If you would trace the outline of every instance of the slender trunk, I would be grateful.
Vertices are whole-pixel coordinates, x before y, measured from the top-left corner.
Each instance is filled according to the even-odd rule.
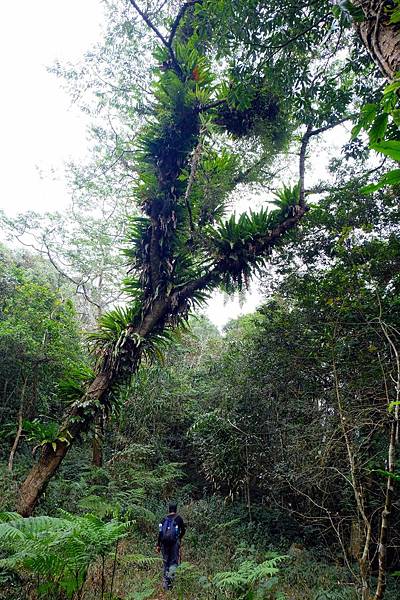
[[[119,541],[116,542],[112,572],[111,583],[109,596],[109,600],[112,600],[113,596],[114,585],[118,556],[118,551]]]
[[[99,468],[103,466],[103,450],[104,428],[104,418],[102,413],[100,413],[95,420],[94,430],[92,442],[92,465]]]
[[[4,405],[7,395],[7,389],[9,380],[7,378],[4,383],[3,391],[3,395]]]
[[[395,77],[396,73],[400,71],[400,29],[398,24],[390,23],[390,8],[393,8],[393,3],[386,0],[355,0],[354,4],[362,9],[365,17],[364,20],[355,24],[356,29],[363,43],[374,61],[386,77],[391,80]]]
[[[104,600],[105,584],[105,557],[106,556],[102,555],[102,562],[101,581],[101,600]]]
[[[18,415],[18,424],[16,436],[12,447],[10,452],[8,464],[8,471],[12,473],[15,454],[22,434],[23,426],[23,419],[25,399],[25,395],[27,383],[27,378],[25,378],[23,384],[21,392],[20,405]]]
[[[381,524],[379,540],[378,553],[379,568],[377,585],[374,600],[382,600],[386,587],[387,557],[387,547],[389,535],[389,526],[395,486],[395,482],[392,477],[388,477],[385,498],[385,503],[381,517]],[[388,457],[389,459],[388,472],[393,474],[395,470],[395,457],[396,439],[397,421],[393,420],[391,427]]]
[[[386,589],[387,569],[387,547],[389,539],[389,528],[395,488],[395,481],[392,476],[394,475],[396,467],[396,452],[399,440],[399,413],[400,389],[400,356],[396,345],[390,333],[389,329],[380,318],[380,325],[395,358],[397,374],[397,379],[393,378],[395,385],[395,400],[396,404],[391,424],[388,451],[388,475],[385,498],[385,502],[381,517],[381,525],[379,538],[378,555],[378,580],[374,600],[382,600]],[[390,400],[388,395],[388,401]]]
[[[14,442],[10,452],[8,463],[8,471],[11,472],[13,471],[13,466],[15,454],[22,434],[23,424],[23,416],[21,410],[18,415],[18,424],[16,436],[14,440]]]
[[[365,500],[362,486],[359,480],[356,464],[356,459],[346,423],[346,417],[342,401],[338,376],[335,359],[333,359],[333,370],[338,411],[338,415],[348,457],[350,472],[350,477],[356,506],[359,531],[363,531],[362,540],[360,538],[360,551],[357,557],[357,561],[359,566],[359,574],[361,586],[361,600],[370,600],[370,572],[371,570],[369,550],[371,541],[372,529],[371,523],[365,511]]]
[[[248,442],[246,437],[245,447],[246,453],[246,479],[245,483],[246,495],[246,500],[248,511],[249,518],[249,522],[252,523],[252,512],[251,499],[250,478],[249,461]]]
[[[94,424],[92,442],[92,457],[91,462],[92,466],[100,468],[103,466],[103,450],[104,428],[104,416],[102,412],[95,417]],[[97,307],[97,322],[99,322],[104,312],[101,303],[102,294],[101,293],[103,278],[104,259],[104,255],[102,255],[102,261],[99,279],[98,289],[99,293],[99,304]]]

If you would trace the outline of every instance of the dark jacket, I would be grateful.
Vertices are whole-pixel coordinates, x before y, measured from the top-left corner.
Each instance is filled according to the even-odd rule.
[[[182,539],[185,534],[186,530],[186,526],[182,518],[179,514],[175,513],[171,513],[164,517],[160,523],[160,525],[159,529],[162,530],[162,527],[167,518],[174,518],[175,522],[179,529],[179,540],[183,540]],[[160,546],[162,545],[161,535],[161,531],[160,530],[158,537],[157,545]]]

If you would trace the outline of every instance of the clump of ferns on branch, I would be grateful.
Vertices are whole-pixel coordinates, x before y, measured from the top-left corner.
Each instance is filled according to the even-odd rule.
[[[201,26],[197,31],[195,11],[188,10],[185,18],[181,19],[169,46],[161,45],[155,50],[155,58],[159,67],[155,68],[154,101],[151,113],[136,142],[136,155],[138,178],[134,193],[144,214],[130,220],[126,253],[130,270],[124,284],[131,303],[127,309],[117,308],[100,318],[99,330],[90,336],[95,345],[95,353],[102,372],[111,370],[117,378],[135,370],[143,353],[149,357],[160,354],[155,349],[160,340],[162,331],[183,322],[193,306],[203,303],[212,289],[219,285],[241,289],[253,272],[261,267],[270,251],[264,241],[278,223],[290,216],[286,205],[276,211],[245,214],[236,221],[234,217],[223,221],[228,196],[241,179],[242,168],[239,148],[235,149],[235,140],[253,137],[258,145],[281,149],[287,133],[282,120],[283,114],[278,97],[268,90],[266,82],[261,79],[249,81],[247,75],[238,73],[231,69],[225,77],[218,77],[214,74],[201,37]],[[165,308],[150,332],[141,333],[141,325],[160,302]]]

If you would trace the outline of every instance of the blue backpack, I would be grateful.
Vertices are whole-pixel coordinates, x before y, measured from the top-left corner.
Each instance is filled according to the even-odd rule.
[[[159,527],[161,535],[161,542],[167,545],[171,545],[178,541],[179,537],[179,527],[176,523],[174,517],[166,517]]]

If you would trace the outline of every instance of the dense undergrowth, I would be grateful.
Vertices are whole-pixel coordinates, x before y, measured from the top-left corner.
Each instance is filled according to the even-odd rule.
[[[119,520],[111,515],[121,508],[93,496],[81,501],[82,506],[90,504],[94,510],[90,515],[81,510],[82,516],[61,512],[59,517],[41,516],[24,520],[11,513],[2,513],[0,529],[4,557],[0,562],[2,587],[1,600],[48,598],[94,599],[99,598],[133,600],[158,598],[161,591],[161,561],[155,552],[154,523],[163,512],[164,506],[153,504],[154,516],[149,512],[134,522],[119,515]],[[264,522],[249,522],[245,506],[229,506],[219,497],[183,503],[181,512],[189,526],[182,550],[182,563],[177,573],[174,590],[167,595],[172,599],[199,600],[225,598],[233,599],[298,600],[306,598],[314,600],[358,599],[357,591],[340,559],[335,560],[320,547],[306,549],[302,543],[289,540],[270,533],[284,527],[285,517],[281,514],[264,513]],[[102,514],[101,518],[95,512]]]
[[[240,502],[231,502],[218,495],[199,497],[199,491],[192,497],[190,487],[182,485],[177,466],[169,465],[156,474],[143,471],[142,487],[122,491],[107,469],[83,469],[79,477],[71,470],[65,469],[55,483],[55,489],[47,495],[39,510],[45,514],[26,519],[13,512],[0,513],[1,558],[0,562],[1,600],[71,599],[76,600],[153,600],[166,596],[173,600],[218,600],[224,598],[231,600],[356,600],[360,593],[337,547],[328,547],[315,528],[302,526],[285,512],[254,505],[250,520],[247,506]],[[179,500],[180,512],[189,526],[182,547],[181,564],[177,572],[174,589],[166,594],[161,589],[162,561],[155,551],[157,523],[165,512],[165,501],[160,499],[172,495]],[[387,594],[388,600],[397,600],[396,581],[392,577]],[[12,505],[14,501],[11,485],[5,503]],[[71,461],[75,465],[85,458],[80,451]]]

